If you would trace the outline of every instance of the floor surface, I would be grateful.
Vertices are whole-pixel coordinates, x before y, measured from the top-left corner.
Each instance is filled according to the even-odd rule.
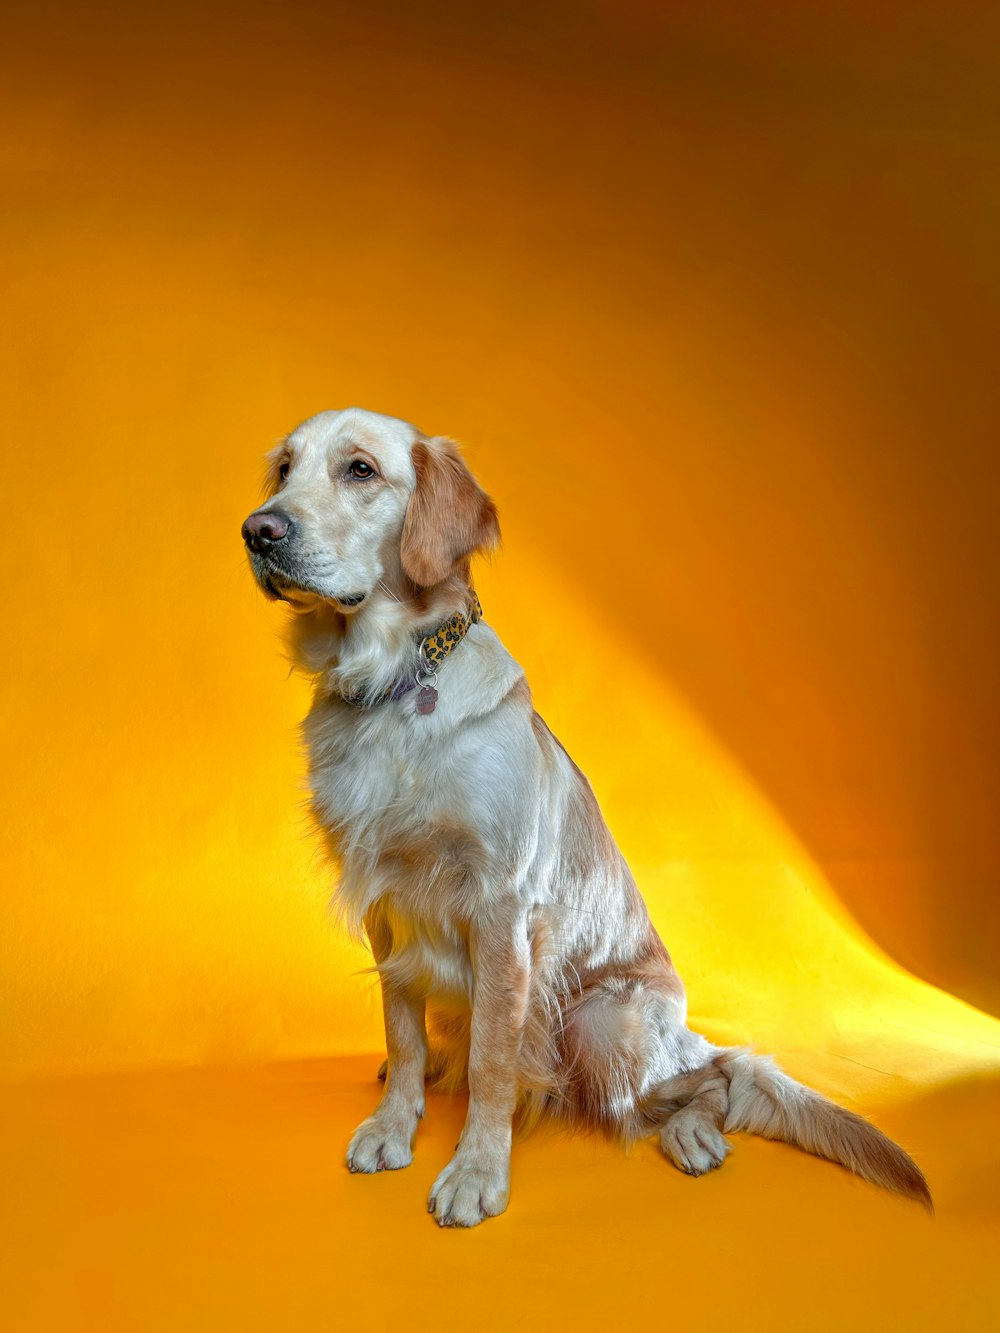
[[[342,1162],[347,1136],[378,1096],[376,1055],[288,1063],[240,1071],[184,1070],[34,1082],[2,1091],[8,1208],[3,1213],[4,1327],[16,1330],[435,1328],[454,1322],[470,1328],[646,1328],[657,1325],[763,1329],[793,1321],[807,1329],[986,1329],[994,1326],[1000,1293],[998,1214],[1000,1081],[974,1078],[882,1111],[877,1120],[917,1154],[935,1191],[936,1217],[785,1146],[740,1137],[722,1171],[696,1181],[679,1174],[646,1142],[627,1155],[609,1143],[543,1128],[515,1148],[512,1201],[507,1213],[472,1232],[441,1231],[424,1211],[428,1188],[460,1133],[463,1100],[432,1096],[411,1169],[372,1178],[351,1176]]]

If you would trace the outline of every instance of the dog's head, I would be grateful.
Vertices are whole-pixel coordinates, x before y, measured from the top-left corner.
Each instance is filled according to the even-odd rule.
[[[304,610],[326,601],[347,615],[361,607],[379,587],[395,597],[409,584],[428,589],[446,580],[476,552],[491,548],[500,541],[495,506],[478,485],[451,441],[426,437],[402,420],[353,408],[319,413],[299,426],[269,455],[268,499],[244,521],[242,532],[255,578],[266,593]]]

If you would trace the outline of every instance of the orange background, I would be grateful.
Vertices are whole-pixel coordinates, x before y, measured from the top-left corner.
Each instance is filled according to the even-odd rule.
[[[2,95],[5,482],[3,864],[0,1057],[13,1205],[3,1219],[8,1317],[15,1328],[326,1327],[332,1319],[430,1328],[454,1306],[486,1328],[518,1318],[627,1326],[657,1311],[712,1327],[784,1324],[985,1328],[996,1303],[999,1024],[1000,732],[996,503],[1000,22],[987,7],[737,6],[181,6],[151,15],[40,4],[17,15]],[[511,1211],[471,1237],[439,1236],[420,1209],[461,1123],[461,1105],[436,1099],[412,1170],[372,1182],[349,1179],[340,1159],[351,1126],[370,1109],[382,1036],[364,961],[323,915],[330,880],[305,829],[294,731],[307,691],[287,674],[275,639],[281,612],[262,604],[244,567],[238,524],[256,502],[261,453],[302,416],[353,401],[455,436],[501,507],[507,548],[478,581],[487,616],[528,669],[539,707],[589,775],[689,986],[693,1021],[717,1041],[748,1041],[898,1135],[924,1164],[939,1202],[937,1223],[785,1148],[747,1140],[718,1176],[695,1184],[669,1172],[653,1153],[540,1134],[516,1150]]]

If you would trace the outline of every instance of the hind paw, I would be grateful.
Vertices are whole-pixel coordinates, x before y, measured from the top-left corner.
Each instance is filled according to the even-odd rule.
[[[685,1107],[673,1114],[663,1127],[660,1136],[661,1147],[665,1155],[683,1172],[697,1177],[721,1165],[731,1148],[723,1135],[713,1122],[693,1108]]]

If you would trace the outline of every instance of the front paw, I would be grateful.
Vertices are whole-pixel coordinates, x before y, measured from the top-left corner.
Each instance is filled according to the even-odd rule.
[[[472,1156],[463,1156],[461,1149],[439,1176],[432,1189],[427,1206],[440,1226],[471,1227],[477,1225],[486,1218],[504,1212],[509,1199],[509,1166],[507,1162],[498,1165]]]
[[[357,1173],[373,1173],[384,1170],[396,1170],[410,1165],[413,1159],[412,1146],[417,1126],[416,1115],[403,1119],[381,1114],[377,1111],[357,1128],[350,1142],[347,1153],[347,1164],[350,1171]]]

